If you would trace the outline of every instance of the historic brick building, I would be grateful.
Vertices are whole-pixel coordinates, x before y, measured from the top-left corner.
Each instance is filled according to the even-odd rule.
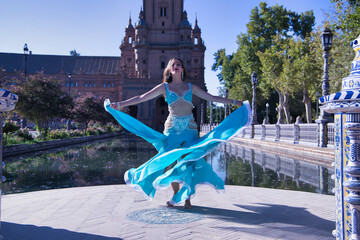
[[[139,18],[133,27],[131,18],[125,30],[125,36],[120,46],[121,57],[71,56],[0,53],[0,68],[4,69],[8,77],[20,74],[18,73],[31,74],[42,71],[46,74],[51,75],[62,81],[63,90],[70,93],[74,97],[83,93],[92,93],[97,96],[108,97],[113,101],[117,101],[141,94],[149,90],[161,82],[163,71],[171,57],[178,57],[183,60],[187,71],[187,80],[205,89],[204,76],[204,57],[205,47],[201,36],[201,32],[196,19],[194,28],[188,21],[187,14],[184,10],[184,0],[143,0],[143,7],[139,14]],[[160,131],[167,116],[167,106],[162,96],[158,98],[129,108],[130,114],[146,124]],[[194,97],[194,114],[198,123],[200,122],[201,108],[202,103],[206,106],[205,102]]]

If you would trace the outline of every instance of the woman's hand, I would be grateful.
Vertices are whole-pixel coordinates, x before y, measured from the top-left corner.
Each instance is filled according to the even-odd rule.
[[[111,103],[110,106],[112,108],[120,111],[121,109],[120,102],[113,102],[115,103]]]
[[[234,105],[242,106],[243,104],[243,102],[241,101],[235,100],[234,103]]]

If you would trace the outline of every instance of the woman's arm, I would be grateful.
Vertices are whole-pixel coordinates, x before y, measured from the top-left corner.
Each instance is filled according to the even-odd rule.
[[[158,85],[149,91],[141,95],[136,96],[126,100],[119,102],[111,103],[110,107],[115,108],[113,109],[121,110],[119,109],[127,106],[134,105],[147,101],[148,101],[157,97],[160,95],[165,95],[165,88],[164,83]]]
[[[241,106],[244,104],[242,103],[244,102],[231,99],[229,99],[217,96],[214,96],[203,90],[199,87],[195,85],[191,85],[193,86],[193,94],[205,100],[213,102],[217,102],[227,104],[235,104]]]

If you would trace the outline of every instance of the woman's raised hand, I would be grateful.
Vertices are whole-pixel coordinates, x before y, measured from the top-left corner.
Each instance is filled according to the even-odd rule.
[[[234,100],[234,105],[242,106],[243,105],[243,101]]]
[[[112,108],[116,109],[117,110],[121,110],[120,102],[113,102],[115,103],[111,103],[110,106]]]

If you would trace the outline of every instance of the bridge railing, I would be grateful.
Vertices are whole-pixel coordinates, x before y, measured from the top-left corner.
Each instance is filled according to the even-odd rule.
[[[290,142],[296,144],[305,144],[317,146],[319,145],[319,134],[320,136],[319,128],[317,123],[312,123],[308,124],[302,123],[298,124],[261,124],[254,125],[254,139],[269,140],[285,142]],[[334,143],[334,123],[328,123],[328,147],[333,147]],[[209,125],[211,124],[204,124],[200,126],[200,131],[203,133],[207,133],[214,129],[218,124]],[[238,137],[246,138],[250,138],[251,130],[252,129],[248,128]]]

